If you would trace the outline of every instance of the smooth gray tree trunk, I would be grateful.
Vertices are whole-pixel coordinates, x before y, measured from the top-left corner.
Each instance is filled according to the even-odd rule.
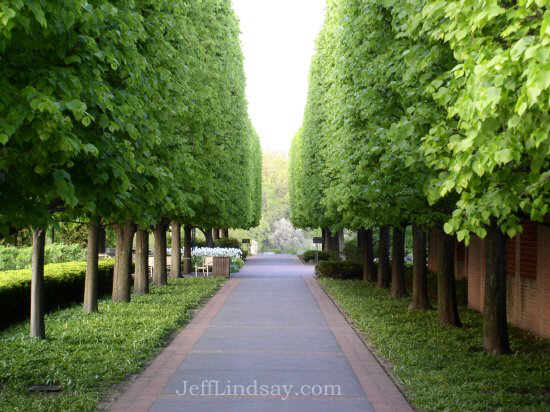
[[[44,339],[45,335],[44,312],[45,312],[44,291],[44,267],[45,233],[45,229],[41,228],[33,229],[32,262],[31,297],[30,330],[30,336],[35,338]]]
[[[99,269],[98,266],[99,240],[100,228],[98,220],[92,217],[88,227],[87,254],[87,266],[85,280],[84,298],[83,309],[85,313],[92,313],[98,311]]]

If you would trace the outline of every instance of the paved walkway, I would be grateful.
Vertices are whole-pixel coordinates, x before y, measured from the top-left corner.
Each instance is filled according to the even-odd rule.
[[[152,411],[156,412],[181,411],[239,411],[289,411],[310,412],[333,411],[408,411],[412,410],[396,387],[312,277],[313,267],[301,264],[294,256],[280,255],[263,255],[249,259],[247,263],[197,315],[193,320],[136,380],[112,407],[111,411]]]

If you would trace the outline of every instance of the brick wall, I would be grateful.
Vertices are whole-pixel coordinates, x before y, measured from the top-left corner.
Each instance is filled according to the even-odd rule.
[[[473,309],[480,311],[483,311],[485,268],[484,260],[485,256],[484,247],[484,241],[479,238],[474,236],[472,238],[467,252],[468,256],[467,262],[468,292],[468,306]]]
[[[540,335],[550,337],[550,227],[541,225],[538,228],[538,240],[537,245],[538,249],[537,260],[537,280],[538,286],[537,290],[538,296],[538,306],[539,312],[538,314],[539,322],[538,326]]]
[[[465,244],[463,242],[459,242],[455,239],[455,279],[463,279],[467,278],[467,256]]]
[[[507,306],[508,320],[511,324],[530,331],[542,336],[550,337],[550,227],[529,223],[524,226],[524,231],[517,237],[507,241]],[[483,310],[485,271],[485,258],[484,241],[478,238],[473,238],[467,253],[468,291],[468,307],[481,311]]]

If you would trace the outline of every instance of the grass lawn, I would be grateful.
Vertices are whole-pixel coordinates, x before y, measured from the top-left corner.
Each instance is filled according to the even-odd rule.
[[[378,289],[370,283],[351,280],[346,281],[323,278],[320,283],[352,320],[356,328],[364,333],[367,341],[374,346],[378,355],[392,363],[393,374],[405,387],[408,398],[416,408],[428,410],[466,411],[550,411],[550,341],[539,338],[513,327],[510,331],[512,354],[505,356],[488,355],[482,351],[482,317],[477,312],[461,307],[460,316],[465,326],[461,329],[439,326],[436,310],[422,313],[408,310],[409,299],[396,300],[389,298],[388,291]]]
[[[133,297],[130,304],[114,303],[109,299],[101,299],[98,314],[87,315],[83,313],[80,305],[46,315],[46,340],[41,341],[28,338],[29,323],[24,322],[0,333],[0,411],[95,411],[99,401],[109,393],[111,385],[120,382],[130,374],[138,372],[166,343],[171,333],[189,321],[191,317],[190,310],[197,307],[207,298],[214,294],[224,280],[220,278],[187,278],[170,281],[169,286],[153,287],[149,295]],[[53,384],[62,386],[63,391],[57,394],[32,394],[28,392],[28,386]]]

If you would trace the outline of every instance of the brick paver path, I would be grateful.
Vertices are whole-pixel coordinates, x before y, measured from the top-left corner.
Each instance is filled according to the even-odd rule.
[[[331,412],[360,411],[411,411],[412,409],[394,384],[312,277],[313,267],[301,264],[294,256],[280,255],[263,255],[250,258],[247,263],[198,314],[193,320],[117,400],[112,406],[111,411],[197,411],[263,411]]]

